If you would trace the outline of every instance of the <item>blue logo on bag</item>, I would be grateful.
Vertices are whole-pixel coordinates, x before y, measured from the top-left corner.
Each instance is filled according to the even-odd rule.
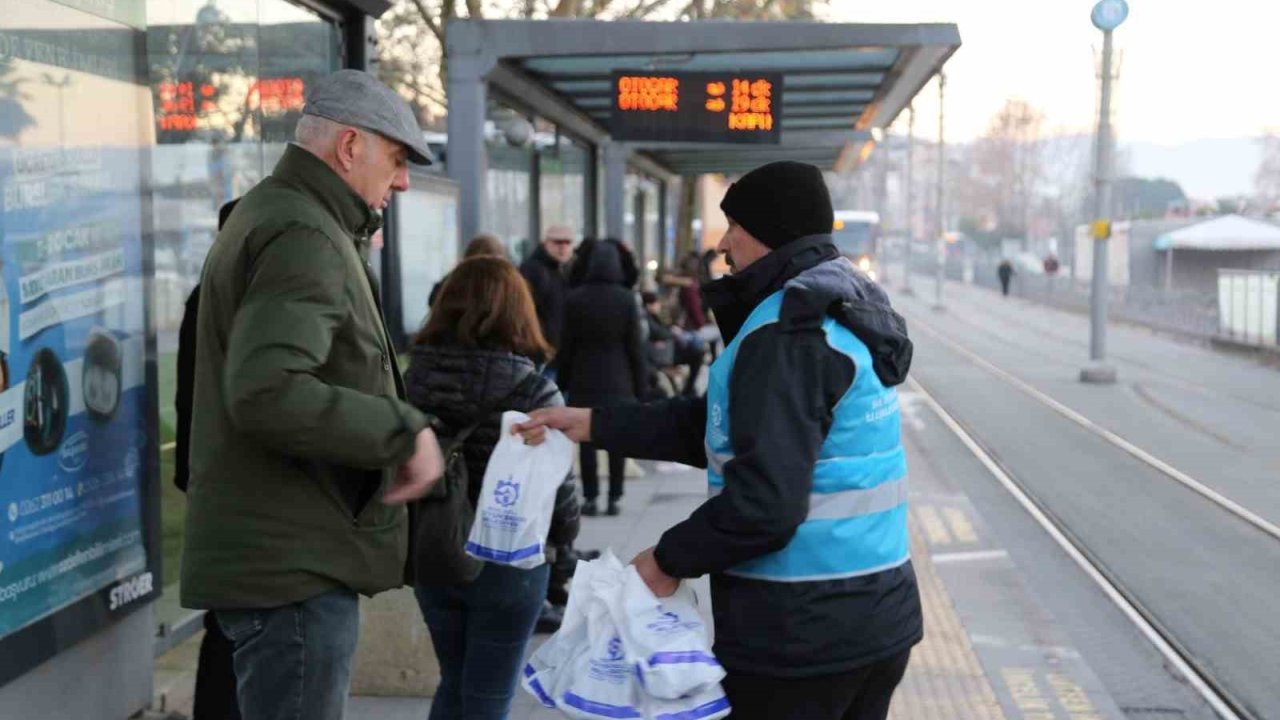
[[[494,499],[497,504],[503,507],[511,507],[516,503],[519,497],[519,483],[513,480],[506,480],[504,481],[499,481],[494,491]]]
[[[679,615],[674,612],[666,611],[660,613],[659,619],[646,625],[646,629],[657,634],[666,634],[689,630],[696,630],[701,627],[701,623],[692,621],[682,621]]]
[[[621,638],[615,635],[608,643],[606,660],[612,662],[616,662],[624,660],[625,656],[623,652]]]

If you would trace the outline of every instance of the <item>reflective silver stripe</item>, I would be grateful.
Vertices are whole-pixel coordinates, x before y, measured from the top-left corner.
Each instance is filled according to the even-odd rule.
[[[705,449],[709,468],[716,473],[723,476],[724,472],[724,467],[734,456],[728,453],[719,454],[715,452],[708,443],[704,442]]]
[[[847,572],[791,577],[780,577],[765,573],[755,573],[734,569],[726,570],[725,574],[743,578],[782,583],[795,583],[812,582],[859,577],[874,574],[902,566],[911,560],[909,552],[906,557],[883,565],[871,568]]]
[[[891,510],[905,503],[908,498],[906,477],[897,480],[885,482],[872,488],[850,490],[810,495],[809,508],[807,520],[835,520],[872,514]]]

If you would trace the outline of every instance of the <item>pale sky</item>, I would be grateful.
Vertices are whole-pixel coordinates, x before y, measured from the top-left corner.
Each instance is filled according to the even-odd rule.
[[[1173,144],[1206,138],[1258,136],[1266,127],[1280,127],[1280,97],[1266,77],[1275,63],[1273,49],[1280,26],[1280,4],[1265,0],[1130,0],[1130,17],[1115,33],[1115,45],[1124,53],[1115,97],[1118,140],[1122,143],[1140,141]],[[954,22],[959,28],[963,45],[947,65],[947,139],[968,140],[981,134],[992,116],[1009,96],[1023,98],[1047,114],[1047,129],[1091,130],[1096,122],[1094,55],[1101,53],[1101,33],[1090,24],[1091,0],[831,0],[832,20],[843,22]],[[937,87],[931,83],[917,101],[917,132],[927,137],[936,137]]]

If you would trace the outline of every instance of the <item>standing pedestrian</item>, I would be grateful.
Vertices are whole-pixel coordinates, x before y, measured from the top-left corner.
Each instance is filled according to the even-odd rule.
[[[1010,261],[1006,258],[1001,261],[997,269],[997,273],[1001,287],[1002,295],[1006,298],[1009,294],[1011,280],[1014,274],[1014,270]]]
[[[272,172],[238,202],[211,249],[202,274],[197,333],[188,512],[181,584],[183,606],[214,610],[218,624],[233,644],[240,711],[252,720],[339,720],[343,715],[359,628],[358,597],[402,586],[406,575],[408,524],[403,504],[425,494],[442,472],[442,456],[426,416],[408,404],[364,255],[392,193],[408,189],[407,162],[429,163],[429,153],[410,108],[396,93],[362,71],[343,70],[323,78],[311,88],[292,143]]]
[[[504,259],[508,258],[505,246],[497,236],[490,233],[479,233],[473,237],[464,250],[462,260],[478,257],[498,257]],[[451,271],[433,286],[428,298],[428,308],[433,308],[441,290],[450,277]]]
[[[563,330],[566,296],[568,292],[568,283],[566,277],[567,266],[573,255],[574,234],[571,228],[559,225],[548,227],[540,246],[520,265],[520,271],[528,283],[531,291],[544,337],[556,350],[560,347]]]
[[[734,273],[704,291],[728,345],[712,367],[706,398],[678,398],[643,406],[556,409],[534,413],[531,422],[517,429],[534,443],[546,426],[561,429],[574,439],[636,456],[707,466],[712,498],[633,561],[639,573],[659,597],[674,593],[680,579],[711,574],[716,656],[729,672],[723,684],[736,720],[883,720],[914,646],[924,635],[919,597],[908,548],[906,470],[896,386],[905,379],[913,350],[902,319],[890,309],[887,296],[840,255],[830,235],[834,215],[821,171],[809,165],[784,161],[757,168],[732,185],[721,205],[730,224],[719,246]]]
[[[628,269],[635,266],[634,260],[618,241],[607,239],[584,241],[579,249],[571,275],[572,289],[567,297],[564,330],[558,361],[560,385],[564,388],[570,401],[578,405],[603,406],[633,402],[644,394],[646,382],[645,362],[640,324],[642,320],[637,298],[627,283],[635,277]],[[580,463],[585,501],[582,514],[589,516],[598,515],[599,480],[596,447],[588,442],[580,446]],[[610,451],[608,459],[609,483],[607,513],[612,516],[620,513],[620,500],[623,495],[626,454]]]
[[[530,293],[517,269],[503,258],[477,257],[457,265],[425,327],[416,336],[406,380],[410,401],[437,416],[443,438],[452,438],[473,423],[479,423],[462,444],[472,507],[479,498],[488,461],[499,438],[503,410],[527,411],[564,405],[556,385],[537,371],[553,352],[541,334]],[[419,577],[415,591],[441,667],[441,682],[431,706],[430,720],[500,720],[507,717],[527,644],[544,605],[554,547],[570,545],[577,534],[579,510],[574,474],[568,473],[559,489],[549,534],[548,563],[528,570],[485,562],[476,580],[466,584],[440,584]]]
[[[203,618],[204,634],[199,648],[191,720],[241,720],[237,701],[233,654],[234,646],[218,625],[213,611],[207,611]],[[186,301],[180,326],[177,356],[175,404],[176,417],[174,485],[185,494],[188,488],[190,473],[189,465],[196,356],[196,337],[200,287],[198,283]],[[233,200],[220,207],[218,219],[219,231],[226,222],[238,200]]]

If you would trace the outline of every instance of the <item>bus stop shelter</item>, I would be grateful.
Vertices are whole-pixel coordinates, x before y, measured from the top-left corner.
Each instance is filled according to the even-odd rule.
[[[884,131],[961,45],[955,24],[906,25],[712,21],[666,22],[572,20],[458,20],[449,24],[447,45],[449,114],[446,162],[449,174],[459,185],[459,231],[463,240],[485,229],[486,109],[491,95],[515,102],[587,142],[599,154],[602,182],[592,182],[589,194],[603,199],[603,233],[621,238],[624,219],[624,179],[629,166],[666,179],[710,173],[740,173],[767,162],[786,159],[811,163],[828,170],[848,171],[867,158]],[[611,137],[612,116],[616,111],[614,82],[617,72],[766,72],[779,79],[784,93],[776,111],[779,130],[770,144],[743,145],[730,142],[626,141]],[[588,212],[587,232],[601,229],[593,209]]]

